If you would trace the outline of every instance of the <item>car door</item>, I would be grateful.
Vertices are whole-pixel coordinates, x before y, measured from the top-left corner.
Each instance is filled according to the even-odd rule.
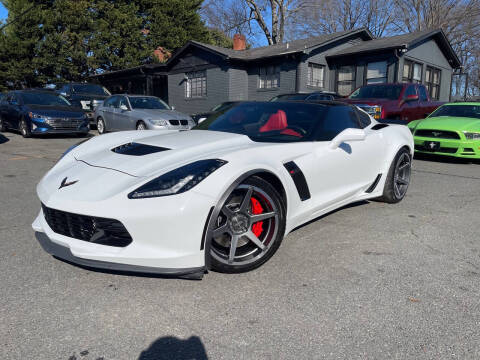
[[[20,120],[22,116],[20,99],[18,95],[12,92],[7,99],[7,103],[5,115],[6,122],[7,122],[9,127],[16,129],[18,129]]]
[[[114,115],[115,122],[119,130],[135,130],[135,124],[131,124],[133,123],[132,117],[132,113],[129,102],[125,96],[119,96],[118,107],[115,112]]]
[[[426,117],[432,112],[431,107],[432,104],[429,101],[429,100],[425,86],[421,85],[418,85],[418,90],[420,106],[420,110],[418,114],[417,119],[422,119]]]
[[[417,92],[416,85],[411,84],[407,87],[404,92],[403,97],[402,114],[403,112],[402,120],[409,122],[419,118],[418,113],[420,106],[419,99],[415,100],[407,100],[408,96],[414,95],[418,95]]]
[[[118,102],[118,96],[112,96],[105,101],[102,110],[102,116],[105,122],[106,126],[109,131],[116,130],[117,130],[117,126],[115,120],[114,121],[115,111],[115,107]]]
[[[375,180],[382,166],[382,154],[385,149],[385,143],[379,132],[371,129],[371,125],[360,121],[356,111],[352,106],[331,106],[317,137],[320,142],[315,143],[312,166],[315,179],[310,185],[313,201],[313,215],[365,191]],[[363,129],[365,136],[364,140],[346,141],[332,149],[328,140],[333,138],[346,129]]]

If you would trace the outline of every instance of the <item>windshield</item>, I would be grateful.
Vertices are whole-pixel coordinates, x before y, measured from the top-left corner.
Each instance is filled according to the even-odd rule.
[[[442,117],[440,116],[456,117],[475,118],[480,119],[480,105],[443,105],[428,116],[431,117]]]
[[[153,109],[170,110],[170,107],[164,102],[161,99],[153,97],[128,97],[131,105],[133,109]]]
[[[209,130],[241,134],[246,135],[254,141],[263,142],[280,142],[319,141],[331,141],[339,132],[348,127],[355,127],[357,119],[351,107],[347,105],[332,105],[301,103],[279,102],[268,102],[258,103],[248,102],[215,114],[195,127],[196,130]]]
[[[360,87],[352,93],[349,97],[351,99],[382,99],[395,100],[399,99],[403,86],[401,85],[370,85],[368,86]]]
[[[89,94],[93,94],[98,95],[107,96],[111,95],[108,90],[103,87],[99,85],[91,84],[74,84],[73,86],[72,84],[73,92],[78,93]]]
[[[24,104],[31,105],[59,106],[70,106],[71,104],[63,97],[55,94],[45,93],[40,93],[30,92],[28,93],[21,93],[20,95],[22,99]]]
[[[285,95],[280,95],[273,98],[269,101],[275,102],[276,101],[295,100],[303,100],[307,98],[310,94],[283,94]]]
[[[211,109],[211,113],[212,112],[222,111],[228,108],[234,104],[233,102],[226,102],[219,104],[215,106]]]

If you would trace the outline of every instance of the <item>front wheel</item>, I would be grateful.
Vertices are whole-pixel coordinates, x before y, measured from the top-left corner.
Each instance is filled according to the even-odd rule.
[[[390,167],[385,183],[383,195],[379,200],[388,203],[399,203],[405,196],[410,182],[411,172],[411,165],[412,159],[409,150],[405,148],[402,148],[395,157]]]
[[[136,130],[146,130],[147,128],[144,122],[142,121],[140,121],[137,123]]]
[[[20,121],[19,125],[19,129],[21,134],[24,138],[29,138],[31,135],[31,131],[26,121],[22,118]]]
[[[99,117],[97,120],[97,128],[98,132],[100,135],[105,133],[106,132],[106,128],[105,123],[103,119],[104,118]]]
[[[1,116],[0,117],[0,132],[5,132],[7,129],[6,125]]]
[[[262,179],[254,176],[245,180],[233,190],[221,205],[221,209],[216,219],[210,220],[215,222],[213,229],[209,235],[210,245],[210,256],[212,268],[218,271],[228,273],[236,273],[250,271],[265,263],[278,249],[283,239],[285,228],[285,212],[282,200],[278,193],[269,183]]]

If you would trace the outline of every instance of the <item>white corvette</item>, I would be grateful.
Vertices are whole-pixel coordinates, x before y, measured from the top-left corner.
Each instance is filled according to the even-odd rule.
[[[241,104],[209,118],[193,130],[180,132],[131,131],[98,136],[68,150],[36,187],[43,207],[33,225],[38,240],[47,252],[61,259],[87,267],[194,277],[200,277],[209,269],[225,272],[242,272],[256,268],[268,260],[278,248],[284,236],[300,225],[347,204],[361,200],[377,198],[390,203],[399,202],[405,195],[410,181],[413,138],[406,126],[379,124],[364,112],[350,105],[333,102],[313,103],[283,102],[255,103]]]

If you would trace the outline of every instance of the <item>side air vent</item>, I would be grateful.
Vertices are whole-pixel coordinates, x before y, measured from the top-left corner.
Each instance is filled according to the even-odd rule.
[[[379,130],[389,126],[389,125],[384,123],[380,123],[375,125],[372,127],[372,130]]]
[[[370,186],[365,192],[368,193],[372,193],[374,191],[378,184],[382,176],[382,174],[378,174],[374,181]]]
[[[110,150],[116,153],[126,155],[141,156],[159,152],[170,150],[171,149],[161,147],[144,144],[132,142],[122,145],[118,146]]]
[[[303,201],[307,200],[311,197],[307,183],[304,175],[300,168],[292,161],[291,161],[284,164],[284,166],[289,173],[296,187],[301,200]]]

